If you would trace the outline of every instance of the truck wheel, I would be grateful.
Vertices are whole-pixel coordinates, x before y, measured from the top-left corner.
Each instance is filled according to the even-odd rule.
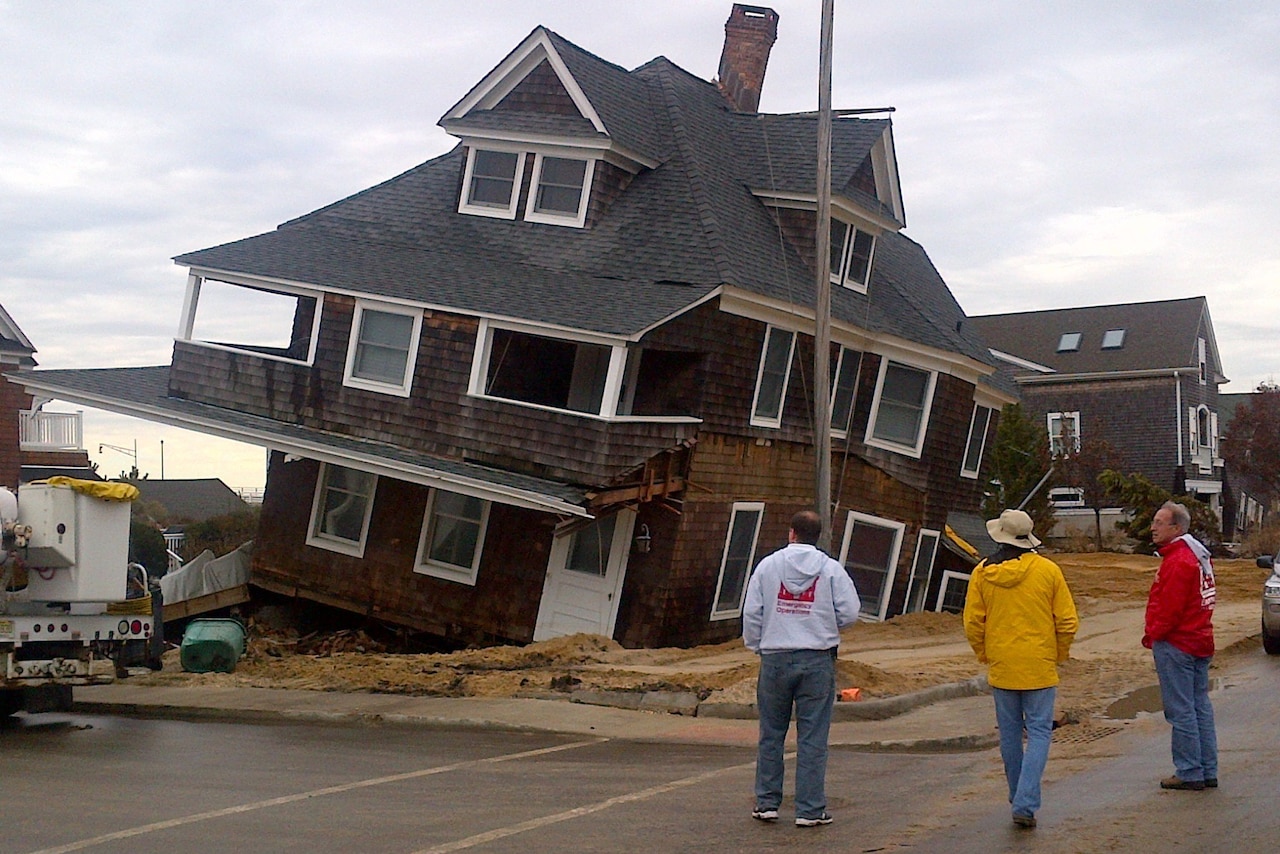
[[[6,718],[22,710],[22,693],[20,689],[0,691],[0,718]]]
[[[1268,632],[1264,625],[1262,633],[1262,642],[1265,652],[1270,655],[1280,655],[1280,634],[1272,634]]]

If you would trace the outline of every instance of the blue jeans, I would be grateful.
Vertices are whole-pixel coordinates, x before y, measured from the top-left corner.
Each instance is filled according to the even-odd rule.
[[[1172,726],[1171,744],[1175,773],[1183,781],[1198,781],[1218,778],[1218,757],[1213,710],[1208,697],[1210,657],[1196,657],[1182,651],[1166,641],[1156,641],[1152,648],[1160,689],[1165,718]]]
[[[1000,749],[1005,771],[1013,815],[1034,816],[1041,804],[1041,779],[1049,755],[1056,687],[1032,690],[1009,690],[992,687],[1000,738]],[[1026,737],[1025,751],[1023,744],[1024,730]]]
[[[835,693],[835,657],[830,650],[796,650],[762,655],[757,690],[757,706],[759,717],[759,737],[755,784],[756,808],[777,809],[781,802],[784,776],[784,747],[794,704],[797,738],[795,813],[797,818],[817,818],[826,811],[825,776],[828,752],[828,739]]]

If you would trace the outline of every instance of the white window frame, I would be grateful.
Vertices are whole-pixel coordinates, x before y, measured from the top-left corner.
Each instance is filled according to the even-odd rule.
[[[379,475],[348,467],[321,462],[319,469],[308,528],[307,545],[362,558],[367,540],[372,512],[377,492]],[[365,497],[365,508],[361,528],[361,534],[358,542],[320,531],[318,523],[324,504],[324,499],[329,487],[328,482],[329,474],[333,469],[349,469],[369,475],[373,478],[369,492]]]
[[[470,586],[475,586],[483,551],[490,511],[492,504],[489,500],[458,493],[453,493],[481,501],[482,505],[475,551],[470,566],[460,566],[430,559],[430,539],[435,532],[433,516],[438,496],[442,492],[451,492],[432,488],[424,514],[414,564],[414,572]]]
[[[836,427],[834,420],[834,413],[836,408],[837,396],[840,390],[839,381],[842,372],[846,364],[846,356],[856,357],[858,364],[854,379],[854,384],[850,392],[849,410],[850,414],[849,422],[851,426],[856,409],[858,385],[858,380],[861,370],[862,353],[849,347],[841,346],[835,372],[832,375],[831,405],[829,409],[832,419],[831,435],[840,438],[847,438],[850,431],[847,427]]]
[[[764,502],[733,502],[731,509],[730,518],[722,551],[722,557],[711,604],[710,620],[714,621],[736,618],[741,616],[747,588],[756,563],[756,553],[759,543],[759,533],[764,518],[765,506]],[[753,512],[757,513],[751,546],[736,609],[716,610],[725,578],[728,554],[737,517],[740,512]]]
[[[673,416],[619,417],[617,413],[624,384],[628,352],[626,343],[602,337],[566,336],[544,328],[510,322],[498,323],[482,318],[477,330],[477,338],[467,395],[519,406],[591,418],[628,421],[696,423],[701,420],[685,416]],[[597,412],[587,412],[536,403],[488,394],[486,387],[493,342],[493,332],[500,330],[581,344],[605,346],[610,348],[610,358],[601,399],[601,409]]]
[[[189,271],[179,328],[176,339],[194,345],[210,349],[247,354],[264,360],[308,365],[313,365],[318,345],[319,333],[325,301],[325,292],[277,283],[268,284],[245,277],[225,274],[209,275],[194,270]],[[315,305],[311,326],[307,338],[307,354],[298,358],[288,356],[269,354],[253,347],[214,342],[195,337],[195,328],[202,289],[206,281],[234,287],[239,287],[297,299],[314,299]]]
[[[852,223],[833,218],[832,223],[840,222],[845,228],[844,242],[840,250],[840,260],[838,268],[833,267],[830,273],[831,282],[861,293],[867,292],[878,241],[875,234]],[[860,231],[871,239],[871,247],[868,255],[865,279],[861,281],[849,279],[849,270],[856,236]]]
[[[967,594],[967,588],[971,575],[951,570],[944,570],[933,610],[936,612],[941,612],[946,593],[950,582],[955,581],[961,581],[966,587],[966,596]]]
[[[511,220],[515,219],[523,183],[524,170],[527,157],[527,152],[496,146],[469,147],[459,202],[458,212],[466,214]],[[506,154],[515,154],[517,158],[511,197],[506,208],[470,202],[475,161],[478,152],[488,152]]]
[[[1049,490],[1049,503],[1056,508],[1085,508],[1084,491],[1083,487],[1054,487]]]
[[[962,456],[961,476],[970,479],[976,479],[980,471],[983,457],[985,453],[985,445],[990,426],[991,417],[994,413],[994,408],[975,402],[968,434]],[[971,469],[967,467],[969,452],[976,438],[979,443],[976,466]],[[979,429],[977,420],[980,410],[985,410],[986,416],[983,420],[980,434],[974,433]]]
[[[1048,436],[1050,456],[1057,456],[1061,454],[1078,453],[1081,446],[1080,419],[1080,411],[1046,412],[1046,428]],[[1056,444],[1060,438],[1061,428],[1054,430],[1054,420],[1073,422],[1073,447],[1069,450],[1062,448],[1058,448]]]
[[[906,362],[892,359],[886,356],[881,358],[875,393],[864,441],[867,445],[881,448],[916,458],[921,458],[930,419],[937,377],[936,371]],[[891,366],[896,366],[928,375],[918,429],[914,445],[903,444],[876,437],[875,432],[879,418],[885,381]]]
[[[840,556],[840,563],[848,571],[847,560],[852,534],[857,523],[861,522],[870,526],[893,530],[893,543],[888,567],[885,574],[876,611],[872,614],[866,611],[867,606],[871,604],[870,592],[858,591],[863,607],[862,616],[885,620],[901,553],[902,543],[906,527],[905,523],[854,511],[848,511]]]
[[[1197,338],[1198,368],[1198,381],[1200,385],[1206,385],[1208,381],[1207,345],[1205,338]]]
[[[585,224],[595,167],[597,159],[583,152],[536,152],[531,182],[525,208],[524,220],[531,222],[583,228]],[[548,157],[569,160],[585,161],[582,191],[579,200],[578,210],[574,215],[570,215],[536,210],[537,201],[544,161]]]
[[[938,550],[942,537],[942,532],[935,529],[922,528],[918,534],[915,552],[912,563],[904,605],[904,613],[912,613],[915,598],[919,599],[919,611],[927,610],[927,603],[925,599],[930,584]],[[921,559],[924,555],[924,545],[927,538],[932,538],[932,547],[927,550],[928,570],[923,577],[923,588],[917,594],[917,585],[920,581],[920,573]]]
[[[770,324],[767,326],[761,350],[751,409],[750,425],[758,427],[777,428],[781,426],[789,384],[789,377],[793,362],[797,336],[794,331]],[[771,341],[775,333],[790,336],[777,407],[777,416],[772,418],[758,415],[761,391]]]
[[[410,397],[420,340],[423,310],[405,306],[360,299],[356,301],[349,338],[344,373],[343,386],[406,397]],[[366,311],[401,316],[411,318],[412,325],[404,373],[400,383],[390,383],[359,377],[354,374],[362,323]]]

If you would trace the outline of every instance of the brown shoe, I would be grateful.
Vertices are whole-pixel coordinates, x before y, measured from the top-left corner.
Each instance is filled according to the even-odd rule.
[[[1181,779],[1175,775],[1161,780],[1160,785],[1161,789],[1201,791],[1205,789],[1206,785],[1204,781],[1186,781]]]
[[[1037,823],[1034,816],[1016,813],[1013,813],[1012,818],[1014,825],[1020,828],[1035,828]]]

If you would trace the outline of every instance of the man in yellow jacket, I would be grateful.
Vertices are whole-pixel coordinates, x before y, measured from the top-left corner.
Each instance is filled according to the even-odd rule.
[[[987,524],[988,533],[1000,548],[975,568],[970,577],[964,612],[965,634],[979,661],[989,665],[988,680],[994,697],[1002,756],[1015,826],[1034,829],[1041,801],[1040,786],[1049,751],[1058,674],[1057,665],[1066,661],[1078,624],[1077,611],[1059,566],[1034,551],[1039,545],[1030,516],[1021,510],[1007,510]]]

